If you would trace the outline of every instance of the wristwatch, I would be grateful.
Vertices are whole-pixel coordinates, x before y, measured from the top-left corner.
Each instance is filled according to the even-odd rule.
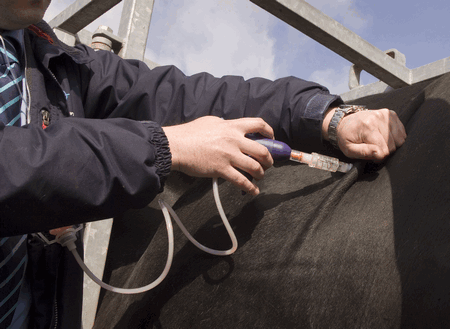
[[[347,115],[361,111],[365,111],[367,110],[366,106],[362,105],[340,105],[335,111],[329,125],[328,129],[328,133],[329,139],[331,143],[335,148],[339,149],[338,144],[337,128],[341,120]]]

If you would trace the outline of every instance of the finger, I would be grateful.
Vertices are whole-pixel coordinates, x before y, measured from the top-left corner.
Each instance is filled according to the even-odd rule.
[[[379,150],[378,152],[377,150],[378,155],[383,157],[383,158],[389,155],[390,154],[389,149],[388,142],[389,144],[389,135],[390,133],[386,126],[380,125],[377,126],[380,128],[376,128],[366,132],[365,136],[363,136],[363,142],[367,144],[370,144],[378,146]]]
[[[262,145],[255,141],[245,138],[242,142],[240,146],[241,152],[250,156],[260,163],[264,170],[266,170],[272,166],[274,162],[272,157],[270,153],[266,147]]]
[[[382,109],[376,112],[378,116],[379,124],[378,123],[379,130],[384,139],[388,149],[389,153],[392,153],[398,148],[396,147],[402,145],[404,141],[404,137],[403,133],[404,129],[402,131],[403,126],[399,119],[397,115],[394,111],[386,109]],[[383,145],[377,144],[381,147]]]
[[[243,118],[241,119],[237,119],[238,124],[244,135],[250,133],[259,133],[265,137],[273,139],[274,135],[273,128],[262,119],[260,118]]]
[[[244,154],[240,154],[242,155],[230,161],[232,166],[240,169],[248,173],[253,177],[258,180],[262,179],[264,176],[264,170],[262,166],[259,162],[252,158]]]
[[[396,144],[397,145],[395,141],[395,137],[394,137],[392,132],[390,130],[387,146],[388,144],[389,153],[393,153],[396,149],[397,148]]]
[[[393,135],[393,138],[395,143],[397,147],[401,146],[405,141],[407,136],[405,128],[403,124],[400,120],[395,112],[391,111],[390,110],[389,123],[389,128]]]
[[[256,184],[252,182],[237,170],[235,168],[229,167],[229,169],[222,174],[221,177],[236,186],[243,191],[250,194],[255,196],[259,194],[259,189]]]
[[[381,150],[377,145],[371,144],[365,144],[363,143],[359,144],[350,144],[344,153],[347,157],[354,158],[369,160],[374,160],[379,161],[383,160],[385,156],[384,156],[382,151]]]
[[[387,143],[385,139],[379,130],[371,130],[367,135],[363,136],[362,143],[353,143],[349,142],[344,144],[342,148],[341,148],[345,155],[352,158],[369,159],[382,159],[389,155],[389,149]],[[369,147],[364,147],[364,145],[367,146]]]

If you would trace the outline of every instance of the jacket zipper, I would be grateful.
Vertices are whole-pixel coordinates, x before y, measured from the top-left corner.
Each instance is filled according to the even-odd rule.
[[[42,119],[42,128],[45,129],[49,126],[50,120],[50,114],[48,110],[43,110],[41,111]]]
[[[52,328],[57,329],[58,323],[58,313],[57,300],[55,297],[54,306],[54,327]]]
[[[50,69],[48,67],[48,70],[52,76],[55,82],[57,82],[57,85],[59,85],[59,82],[56,77]]]
[[[49,126],[50,120],[50,115],[49,111],[45,110],[42,110],[41,113],[43,118],[42,123],[42,128],[45,129]],[[57,83],[58,86],[60,86],[60,84],[58,80],[52,71],[48,68],[48,70],[56,83]],[[70,117],[71,116],[75,116],[73,112],[69,112]]]

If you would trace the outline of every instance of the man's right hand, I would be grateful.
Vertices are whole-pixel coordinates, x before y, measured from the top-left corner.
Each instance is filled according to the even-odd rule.
[[[381,161],[398,148],[405,142],[407,135],[404,127],[402,123],[395,112],[388,109],[381,109],[377,110],[362,111],[345,116],[339,124],[337,128],[338,140],[338,145],[340,149],[347,157],[370,160]],[[323,121],[322,132],[324,139],[329,140],[328,131],[329,123],[336,109],[332,109],[327,112]]]
[[[229,181],[244,191],[253,195],[259,194],[259,188],[235,168],[240,169],[250,174],[257,180],[263,179],[265,170],[273,165],[273,160],[267,148],[244,136],[250,133],[259,133],[269,138],[273,138],[273,129],[263,120],[259,118],[246,118],[231,120],[223,120],[217,117],[206,116],[185,124],[162,127],[168,139],[172,157],[172,170],[177,170],[196,177],[220,177]]]

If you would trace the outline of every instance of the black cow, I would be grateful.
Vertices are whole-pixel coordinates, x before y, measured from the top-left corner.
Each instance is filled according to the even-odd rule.
[[[226,257],[212,256],[197,249],[175,228],[175,258],[167,278],[155,290],[139,295],[120,295],[108,292],[101,295],[95,328],[450,328],[450,173],[447,166],[450,162],[450,75],[439,78],[385,94],[367,97],[354,102],[373,108],[387,107],[396,111],[406,127],[408,135],[406,142],[395,154],[382,164],[358,162],[348,174],[330,173],[298,164],[288,164],[270,169],[259,185],[262,192],[258,197],[244,196],[227,182],[220,184],[221,200],[240,243],[236,254]],[[156,201],[146,209],[130,212],[114,222],[104,279],[113,285],[131,287],[146,285],[158,277],[166,262],[167,240],[163,218]],[[162,198],[172,205],[193,236],[208,247],[227,250],[231,244],[214,206],[210,180],[192,178],[179,174],[172,174]]]

